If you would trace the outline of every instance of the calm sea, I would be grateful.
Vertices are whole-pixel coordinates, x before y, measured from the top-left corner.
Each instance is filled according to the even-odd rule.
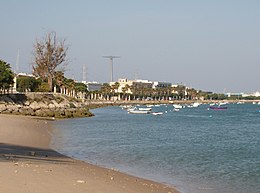
[[[153,107],[153,111],[161,111],[165,114],[156,116],[149,114],[145,115],[129,114],[124,110],[119,107],[109,107],[91,110],[96,116],[89,118],[73,119],[57,121],[52,144],[53,148],[66,155],[92,163],[111,168],[116,168],[123,172],[176,186],[182,193],[260,193],[260,105],[252,104],[229,104],[227,110],[208,110],[208,105],[202,105],[197,108],[186,108],[182,109],[178,112],[173,111],[173,105],[162,105],[159,107]]]

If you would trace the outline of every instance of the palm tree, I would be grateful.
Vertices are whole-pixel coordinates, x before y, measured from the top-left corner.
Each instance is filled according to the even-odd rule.
[[[194,89],[194,88],[190,88],[186,90],[187,92],[188,97],[192,100],[196,99],[198,94],[197,90]]]
[[[61,92],[62,85],[64,88],[63,84],[64,86],[65,77],[64,76],[64,72],[60,71],[56,71],[54,74],[54,85],[59,87],[58,88]]]
[[[72,79],[65,79],[65,83],[64,81],[65,85],[65,87],[67,91],[66,94],[70,96],[74,97],[75,93],[75,81]]]
[[[126,87],[122,87],[123,97],[126,98],[126,91],[127,91]]]
[[[103,96],[105,96],[106,99],[109,99],[110,98],[111,90],[112,89],[110,85],[108,83],[104,83],[102,87],[101,88],[101,92]]]
[[[178,93],[178,95],[179,99],[183,99],[185,95],[185,91],[186,87],[182,85],[179,85],[173,89]]]
[[[114,97],[116,92],[117,93],[118,93],[118,89],[120,85],[120,83],[118,82],[114,82],[116,83],[111,86],[112,88],[112,93]]]

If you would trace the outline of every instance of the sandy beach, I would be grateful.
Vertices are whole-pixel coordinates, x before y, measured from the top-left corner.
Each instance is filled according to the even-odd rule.
[[[28,117],[9,115],[0,115],[0,192],[9,193],[71,193],[141,193],[155,192],[162,193],[178,193],[175,189],[166,185],[128,175],[112,169],[107,169],[70,158],[60,154],[49,147],[51,139],[52,125],[52,121],[45,120]]]

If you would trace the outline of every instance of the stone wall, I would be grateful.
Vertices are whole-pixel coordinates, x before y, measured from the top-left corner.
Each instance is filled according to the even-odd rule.
[[[89,112],[88,106],[81,102],[76,100],[77,99],[67,97],[62,95],[49,93],[26,93],[22,94],[16,94],[0,95],[0,113],[7,114],[23,115],[34,116],[44,117],[65,118],[80,117],[93,116],[93,114]]]

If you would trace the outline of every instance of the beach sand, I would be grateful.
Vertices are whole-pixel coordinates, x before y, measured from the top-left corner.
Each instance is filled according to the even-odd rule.
[[[0,115],[0,192],[7,193],[96,193],[149,193],[153,192],[164,193],[178,193],[175,189],[166,185],[128,175],[114,170],[100,167],[67,157],[49,148],[51,138],[52,122],[47,120],[11,115]]]

